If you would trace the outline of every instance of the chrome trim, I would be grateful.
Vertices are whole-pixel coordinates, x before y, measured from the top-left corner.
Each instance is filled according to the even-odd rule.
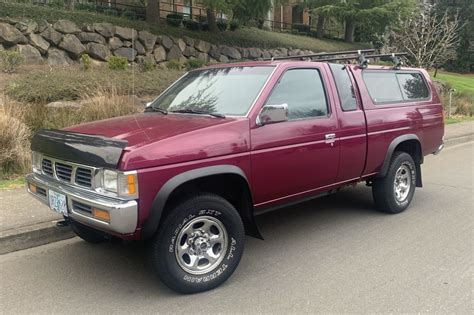
[[[35,173],[31,173],[26,176],[27,186],[27,191],[33,196],[45,204],[49,206],[49,189],[66,195],[68,210],[68,215],[71,219],[106,232],[113,232],[121,234],[129,234],[135,232],[138,220],[138,204],[136,200],[130,200],[119,198],[108,197],[93,191],[80,189],[75,185],[64,182],[57,182],[48,176]],[[101,221],[74,209],[72,203],[73,200],[82,204],[108,211],[110,215],[110,222]],[[33,192],[29,189],[29,183],[46,190],[46,197]]]

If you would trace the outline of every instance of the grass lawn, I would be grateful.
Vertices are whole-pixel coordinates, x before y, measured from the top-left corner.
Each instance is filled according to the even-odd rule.
[[[0,189],[11,189],[23,187],[25,184],[25,178],[23,177],[17,177],[19,178],[12,179],[0,180]]]
[[[464,116],[454,115],[450,117],[445,117],[445,124],[450,124],[464,122],[470,121],[474,121],[474,117],[472,116]]]
[[[462,74],[442,71],[438,71],[437,76],[433,77],[434,73],[430,74],[433,80],[449,84],[452,88],[456,90],[456,92],[470,94],[474,97],[474,74]]]
[[[355,43],[357,44],[346,43],[342,41],[325,39],[321,40],[312,37],[267,31],[256,28],[243,28],[233,32],[229,31],[212,33],[203,31],[192,31],[185,28],[181,28],[169,26],[164,23],[159,25],[152,25],[142,21],[132,21],[127,19],[82,11],[68,11],[47,7],[13,3],[0,3],[0,17],[4,16],[15,17],[23,17],[35,19],[44,19],[53,22],[59,19],[68,19],[74,21],[79,25],[100,22],[109,22],[119,26],[132,27],[138,30],[148,30],[156,34],[161,34],[179,37],[186,36],[207,41],[216,44],[223,44],[232,46],[270,48],[281,47],[307,49],[317,52],[330,51],[339,51],[359,49],[370,47],[366,44]]]

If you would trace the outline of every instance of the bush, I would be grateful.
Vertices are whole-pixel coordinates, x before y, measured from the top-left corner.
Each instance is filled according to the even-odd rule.
[[[303,24],[297,23],[296,24],[292,24],[292,30],[295,30],[300,33],[310,33],[311,30],[310,25]]]
[[[140,71],[145,72],[149,72],[154,70],[156,66],[156,64],[154,60],[150,58],[146,58],[142,60],[142,61],[139,65]]]
[[[231,21],[230,21],[229,25],[229,29],[232,31],[236,31],[240,26],[240,22],[237,20],[233,20]]]
[[[180,70],[184,67],[183,66],[182,62],[176,59],[175,59],[168,61],[166,65],[168,69],[173,70]]]
[[[81,61],[82,69],[86,71],[91,69],[91,59],[89,55],[85,53],[81,55]]]
[[[0,154],[0,169],[2,174],[6,174],[14,172],[24,172],[29,169],[30,161],[30,145],[29,140],[31,133],[27,125],[23,122],[24,112],[22,104],[17,104],[4,97],[3,100],[0,99]]]
[[[121,17],[126,18],[130,20],[137,20],[137,13],[135,11],[131,10],[126,10],[122,12]]]
[[[118,11],[114,9],[106,9],[102,12],[106,15],[113,16],[119,16]]]
[[[455,99],[454,105],[456,106],[455,114],[457,115],[472,116],[474,115],[474,101],[469,101],[469,99],[461,96],[461,97]]]
[[[75,5],[75,9],[85,11],[92,12],[96,11],[96,7],[94,3],[76,3]]]
[[[172,26],[179,27],[181,24],[183,19],[183,15],[178,13],[171,13],[166,16],[166,20],[168,24]]]
[[[225,21],[217,21],[217,28],[221,31],[225,31],[227,29],[228,23]]]
[[[0,70],[7,73],[12,73],[16,71],[23,61],[24,59],[22,55],[17,51],[11,50],[3,50],[1,51],[0,52]]]
[[[207,63],[204,61],[200,59],[188,59],[185,63],[185,67],[189,70],[190,70],[202,67],[206,65]]]
[[[111,56],[108,60],[108,68],[112,70],[126,70],[128,66],[128,62],[127,58],[120,56]]]
[[[202,24],[197,21],[192,20],[188,19],[189,20],[183,20],[183,25],[188,29],[195,31],[200,30]]]
[[[52,0],[47,3],[47,4],[49,7],[59,9],[63,9],[65,7],[65,3],[64,0]]]

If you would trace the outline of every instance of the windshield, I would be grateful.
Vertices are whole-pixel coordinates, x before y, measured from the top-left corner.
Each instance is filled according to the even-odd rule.
[[[269,66],[261,66],[257,67],[232,67],[198,70],[190,72],[182,78],[163,94],[152,103],[153,108],[158,108],[166,110],[170,112],[187,112],[212,113],[235,116],[244,116],[246,114],[274,68]]]

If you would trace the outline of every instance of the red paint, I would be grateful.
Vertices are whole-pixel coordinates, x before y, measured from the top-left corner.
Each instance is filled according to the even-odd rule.
[[[431,89],[431,99],[418,103],[374,105],[363,82],[360,69],[356,66],[349,66],[358,102],[357,111],[342,112],[335,84],[328,65],[324,63],[292,61],[277,62],[259,62],[239,63],[240,66],[275,65],[276,69],[252,107],[247,117],[231,117],[223,119],[200,115],[147,113],[96,122],[73,127],[67,130],[83,133],[100,135],[127,140],[129,144],[123,155],[119,166],[120,170],[138,170],[140,190],[139,203],[139,222],[136,234],[125,238],[139,238],[141,228],[149,215],[154,198],[162,186],[171,178],[185,171],[212,165],[234,165],[242,169],[248,179],[256,211],[262,211],[266,208],[332,189],[374,175],[380,170],[391,142],[398,136],[409,133],[417,135],[421,143],[423,155],[432,154],[441,143],[444,130],[442,106],[427,72],[421,70]],[[329,117],[284,122],[262,126],[256,124],[257,115],[282,73],[289,68],[316,68],[320,70],[326,89],[330,112]],[[324,140],[327,133],[336,133],[336,140],[331,142]],[[371,67],[371,69],[385,69],[382,67]],[[229,65],[216,65],[215,67],[224,67]]]

